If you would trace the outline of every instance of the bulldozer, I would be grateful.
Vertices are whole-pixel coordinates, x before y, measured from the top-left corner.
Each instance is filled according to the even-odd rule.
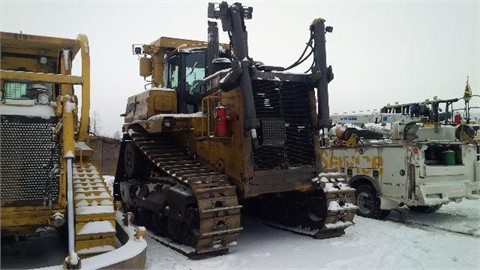
[[[209,3],[208,41],[162,37],[149,44],[136,44],[132,46],[133,54],[139,56],[139,74],[146,79],[145,91],[128,98],[122,130],[123,134],[114,185],[115,200],[122,201],[124,211],[134,213],[136,222],[149,228],[165,244],[189,256],[225,253],[237,243],[237,237],[242,228],[241,213],[252,215],[276,227],[318,238],[339,237],[352,225],[356,209],[354,190],[346,183],[344,174],[323,170],[320,160],[320,135],[329,125],[328,84],[333,78],[332,68],[326,65],[325,35],[333,29],[322,19],[316,19],[310,26],[310,39],[301,57],[288,68],[266,65],[251,58],[248,53],[246,20],[252,18],[253,8],[237,3],[230,5],[226,2]],[[300,74],[286,72],[313,56],[313,62],[309,72]],[[223,31],[227,32],[230,40],[228,44],[220,43],[217,19],[221,21]]]
[[[117,215],[114,208],[113,196],[93,158],[93,151],[89,144],[90,70],[89,42],[86,35],[81,34],[75,39],[62,38],[19,33],[1,32],[1,70],[0,115],[1,229],[2,245],[12,243],[19,246],[31,237],[36,236],[46,227],[55,228],[68,244],[68,254],[63,263],[65,268],[78,270],[82,265],[88,268],[117,267],[142,267],[145,260],[146,241],[139,239],[139,252],[133,255],[135,263],[131,264],[124,258],[112,261],[108,264],[96,263],[95,258],[118,250],[116,238],[124,238],[123,245],[130,240],[130,235],[125,234],[124,226],[117,226]],[[73,63],[79,63],[81,67],[81,75],[72,74]],[[80,62],[73,61],[78,54],[81,58]],[[81,102],[77,96],[79,89],[81,93]],[[124,237],[120,237],[118,233],[123,233]]]

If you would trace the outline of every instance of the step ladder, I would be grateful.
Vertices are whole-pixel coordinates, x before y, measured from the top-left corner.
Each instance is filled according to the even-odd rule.
[[[85,162],[80,157],[80,161],[74,162],[73,175],[74,201],[75,205],[75,250],[80,257],[84,258],[100,254],[114,250],[116,233],[115,226],[115,212],[112,194],[107,186],[99,169],[90,161]]]

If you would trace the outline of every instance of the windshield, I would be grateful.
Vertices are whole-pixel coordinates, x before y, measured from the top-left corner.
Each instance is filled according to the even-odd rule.
[[[205,54],[202,50],[202,52],[197,52],[186,55],[186,90],[189,91],[201,80],[205,77]]]
[[[205,76],[206,71],[205,68],[205,50],[192,50],[192,51],[176,53],[168,58],[168,76],[167,87],[177,90],[177,103],[178,111],[182,113],[189,113],[198,111],[198,107],[201,101],[200,91],[201,93],[201,83]]]

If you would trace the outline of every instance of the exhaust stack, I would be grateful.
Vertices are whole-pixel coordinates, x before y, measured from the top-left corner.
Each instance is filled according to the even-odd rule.
[[[315,82],[315,87],[317,88],[318,110],[318,128],[321,129],[330,127],[332,125],[332,121],[330,117],[329,108],[328,84],[333,78],[332,67],[326,65],[326,41],[325,36],[326,32],[332,32],[333,27],[329,26],[325,27],[325,19],[320,18],[313,21],[310,27],[311,33],[314,39],[314,61],[315,63],[312,72],[314,74]]]
[[[208,22],[208,42],[207,53],[207,57],[208,75],[206,76],[213,74],[214,72],[213,60],[219,57],[219,35],[218,31],[217,22],[209,21]]]

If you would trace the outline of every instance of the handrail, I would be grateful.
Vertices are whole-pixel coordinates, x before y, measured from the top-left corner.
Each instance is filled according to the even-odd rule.
[[[90,106],[90,61],[89,46],[88,37],[83,34],[79,34],[77,38],[80,44],[82,63],[82,102],[80,119],[80,123],[78,135],[79,140],[86,141],[88,137],[89,114]]]

